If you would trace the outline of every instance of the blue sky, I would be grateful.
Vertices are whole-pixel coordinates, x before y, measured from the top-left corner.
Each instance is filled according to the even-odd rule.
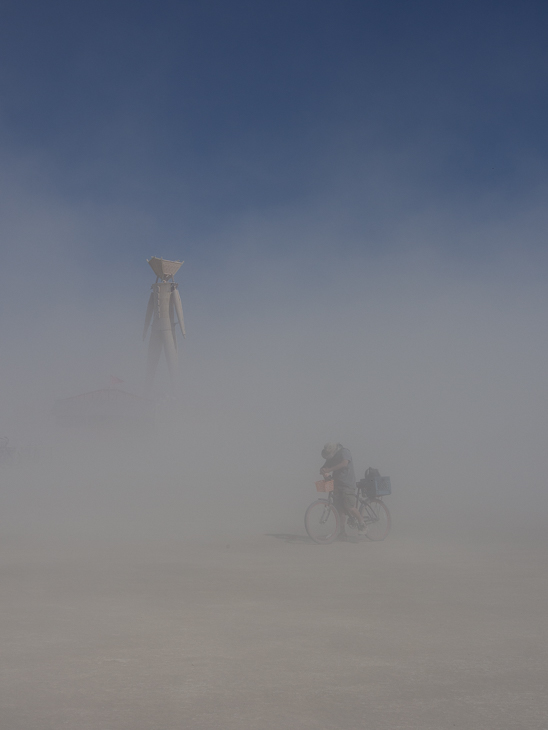
[[[146,232],[88,242],[89,263],[100,253],[150,255],[150,238],[165,240],[165,256],[206,259],[228,245],[225,230],[249,214],[270,217],[288,209],[312,210],[328,201],[340,203],[343,221],[336,231],[338,246],[374,248],[384,227],[395,219],[440,205],[473,219],[504,216],[512,206],[524,204],[546,184],[548,47],[546,43],[547,9],[542,2],[310,2],[306,1],[94,2],[5,2],[0,3],[0,152],[9,170],[15,165],[25,190],[53,195],[69,207],[134,209],[147,218]],[[462,248],[463,255],[474,256],[461,241],[448,240],[439,246]]]

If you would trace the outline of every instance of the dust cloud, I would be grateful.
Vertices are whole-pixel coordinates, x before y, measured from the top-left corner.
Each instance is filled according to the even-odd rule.
[[[40,464],[2,472],[3,529],[76,534],[183,535],[212,531],[251,532],[298,530],[321,460],[318,452],[325,441],[338,440],[352,450],[358,475],[371,465],[392,477],[397,530],[476,531],[541,535],[548,502],[545,496],[546,366],[548,350],[544,328],[548,305],[538,268],[545,263],[540,253],[520,256],[515,244],[525,212],[508,221],[504,234],[485,223],[455,232],[455,219],[448,217],[446,228],[470,246],[485,240],[485,253],[466,268],[456,255],[436,244],[404,239],[401,222],[390,249],[374,239],[366,250],[356,244],[339,248],[322,228],[322,213],[309,217],[310,229],[305,231],[305,213],[243,221],[225,234],[226,251],[215,260],[187,261],[178,274],[190,336],[180,344],[181,376],[177,401],[171,403],[165,370],[159,373],[153,396],[157,416],[153,430],[105,431],[60,428],[53,417],[54,400],[109,386],[111,375],[124,381],[120,388],[141,396],[146,353],[140,334],[152,275],[144,260],[118,260],[115,255],[90,259],[89,237],[105,227],[86,211],[67,211],[55,200],[47,205],[29,202],[31,224],[16,237],[6,222],[5,236],[20,246],[23,233],[31,239],[23,270],[4,268],[1,431],[13,446],[34,445],[41,451]],[[165,253],[152,243],[150,255],[187,259],[183,243]],[[541,229],[541,215],[533,211],[528,216],[529,234]],[[443,230],[442,215],[432,228]],[[488,247],[497,240],[497,255]],[[421,228],[415,219],[408,230]]]
[[[178,275],[189,336],[180,345],[181,375],[177,397],[171,399],[164,365],[151,393],[156,413],[154,428],[64,428],[55,421],[55,400],[114,385],[141,396],[147,349],[140,336],[152,277],[139,238],[135,258],[118,257],[109,212],[68,208],[57,200],[28,199],[25,230],[3,223],[8,252],[2,272],[2,343],[0,431],[15,449],[36,448],[40,458],[1,468],[0,519],[1,630],[3,639],[2,722],[12,730],[109,727],[114,730],[303,728],[486,728],[545,728],[545,580],[547,344],[545,326],[548,304],[541,273],[545,257],[533,246],[523,256],[517,245],[524,229],[535,243],[543,230],[542,212],[509,215],[504,231],[488,222],[458,226],[454,214],[401,220],[379,238],[336,246],[328,208],[241,221],[226,230],[215,257],[188,257],[183,244],[148,245],[147,254],[187,260]],[[369,465],[392,477],[392,532],[383,543],[315,545],[306,538],[302,519],[321,465],[320,450],[325,441],[340,441],[352,451],[358,479]],[[439,245],[444,229],[471,249],[485,240],[483,251],[463,262],[457,251]],[[106,237],[95,255],[92,243]],[[123,213],[113,229],[123,229]]]

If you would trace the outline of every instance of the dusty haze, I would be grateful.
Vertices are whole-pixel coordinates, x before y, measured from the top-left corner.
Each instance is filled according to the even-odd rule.
[[[548,637],[546,633],[548,341],[546,160],[547,11],[542,3],[230,2],[220,0],[86,3],[5,0],[0,8],[0,435],[40,460],[0,468],[0,730],[548,730]],[[163,361],[154,384],[155,428],[63,429],[53,419],[54,401],[121,383],[122,390],[142,396],[147,349],[141,335],[153,274],[145,261],[152,256],[186,261],[177,274],[188,334],[180,346],[180,383],[172,398]],[[370,465],[392,479],[392,530],[385,541],[353,540],[318,546],[306,534],[303,522],[328,440],[351,449],[358,479]]]
[[[37,445],[40,463],[2,470],[0,500],[2,679],[0,714],[8,730],[57,730],[68,725],[83,730],[275,729],[356,730],[370,726],[411,730],[545,728],[546,488],[546,294],[540,273],[545,257],[535,251],[545,224],[539,207],[508,210],[504,226],[459,217],[456,211],[405,217],[372,239],[365,254],[359,240],[338,248],[342,212],[328,205],[242,220],[223,231],[224,253],[214,258],[188,259],[182,241],[165,245],[151,239],[149,254],[188,260],[178,274],[189,335],[181,346],[181,379],[177,402],[170,402],[164,365],[155,383],[156,425],[151,432],[62,430],[53,421],[53,400],[108,386],[111,375],[123,379],[123,389],[141,394],[146,354],[141,332],[152,273],[142,258],[94,257],[94,241],[105,235],[115,249],[117,231],[142,229],[138,213],[72,209],[55,200],[20,192],[17,217],[2,222],[9,266],[2,267],[2,346],[0,431],[15,446]],[[392,532],[383,543],[315,545],[304,535],[303,513],[314,497],[322,443],[335,439],[352,449],[358,478],[369,465],[392,477]],[[486,244],[472,268],[439,242],[446,236],[468,247]],[[519,241],[527,235],[529,255],[521,255]]]
[[[93,259],[93,239],[107,232],[115,246],[116,230],[133,219],[129,210],[113,222],[110,210],[71,209],[57,201],[20,191],[12,218],[4,219],[2,234],[10,265],[3,268],[2,405],[0,431],[15,446],[38,444],[43,456],[39,468],[3,472],[1,520],[8,532],[148,535],[201,533],[203,527],[230,532],[296,529],[311,497],[323,442],[337,439],[352,450],[358,475],[371,465],[392,476],[397,529],[461,530],[541,537],[546,516],[546,366],[548,352],[544,325],[548,306],[540,272],[545,256],[533,253],[546,221],[540,207],[513,206],[502,225],[483,220],[466,221],[450,211],[404,216],[368,242],[367,254],[356,240],[337,246],[337,206],[285,211],[243,220],[224,232],[224,254],[211,259],[187,260],[178,274],[189,335],[180,345],[181,376],[178,406],[169,408],[165,369],[158,374],[154,395],[159,413],[154,431],[144,437],[120,433],[66,432],[56,426],[50,412],[55,399],[108,386],[111,375],[124,379],[123,388],[140,395],[147,351],[140,337],[152,273],[144,260]],[[167,245],[151,240],[150,255],[186,259],[184,241]],[[445,244],[457,240],[467,249],[482,245],[483,254],[469,267]],[[520,239],[527,236],[528,255],[520,255]]]

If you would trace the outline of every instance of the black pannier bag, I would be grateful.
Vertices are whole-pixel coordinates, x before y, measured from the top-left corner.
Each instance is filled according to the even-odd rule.
[[[361,490],[363,490],[368,498],[373,498],[385,496],[391,494],[391,484],[390,477],[382,477],[377,469],[368,468],[365,473],[365,478],[360,481],[357,486]]]

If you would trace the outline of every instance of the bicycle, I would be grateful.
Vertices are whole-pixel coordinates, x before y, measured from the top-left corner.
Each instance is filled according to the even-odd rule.
[[[347,523],[350,530],[373,541],[384,540],[390,531],[391,525],[391,517],[387,507],[379,496],[369,496],[360,481],[357,485],[356,501],[355,506],[359,511],[363,521],[362,528],[355,517],[350,516]],[[307,509],[305,515],[305,529],[310,538],[318,544],[328,544],[334,541],[339,533],[342,523],[341,517],[333,502],[333,483],[325,482],[327,486],[320,490],[329,492],[327,499],[319,499],[313,502]]]

